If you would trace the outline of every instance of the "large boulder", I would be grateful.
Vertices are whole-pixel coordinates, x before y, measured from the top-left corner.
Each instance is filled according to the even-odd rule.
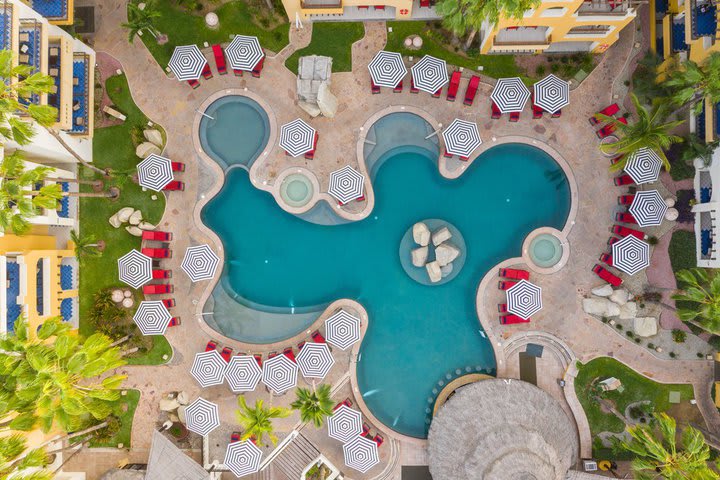
[[[180,405],[182,406],[178,407],[177,412],[176,412],[181,423],[185,424],[186,422],[186,416],[185,414],[187,407],[186,405]]]
[[[322,113],[320,109],[317,105],[312,103],[303,101],[299,101],[298,106],[312,117],[314,118],[318,116]]]
[[[148,142],[143,142],[136,147],[136,155],[141,158],[144,159],[152,154],[161,155],[161,149],[156,145],[152,143]]]
[[[188,393],[184,391],[180,391],[177,395],[177,401],[178,401],[180,405],[188,405],[190,402],[190,398]]]
[[[460,255],[460,251],[457,247],[452,244],[448,242],[444,242],[437,246],[435,250],[435,256],[437,261],[441,267],[447,265],[451,263]]]
[[[176,398],[162,398],[159,402],[159,407],[161,411],[170,412],[177,410],[180,406],[180,404]]]
[[[447,227],[443,227],[432,233],[432,241],[435,246],[437,246],[453,237],[452,234]]]
[[[147,141],[157,146],[158,147],[162,148],[163,142],[162,135],[160,131],[156,129],[148,129],[143,131],[143,135]]]
[[[122,225],[122,223],[126,223],[128,222],[130,217],[135,211],[136,210],[132,207],[126,207],[122,208],[116,213],[118,220]]]
[[[145,221],[142,221],[136,226],[142,230],[153,230],[157,227],[156,226],[150,223]]]
[[[627,302],[620,306],[619,318],[622,320],[630,320],[636,317],[638,312],[637,302]]]
[[[453,269],[453,264],[452,262],[441,267],[441,272],[442,278],[444,278],[448,276],[452,273]]]
[[[412,233],[414,242],[421,246],[426,246],[430,243],[431,234],[430,230],[424,222],[418,222],[413,225]]]
[[[600,297],[608,297],[613,294],[613,289],[611,285],[607,284],[604,284],[603,286],[592,289],[591,292],[593,295]]]
[[[634,319],[633,325],[633,329],[636,335],[643,337],[649,337],[657,334],[658,327],[656,318],[651,317],[639,317]]]
[[[132,225],[133,225],[137,226],[142,220],[142,212],[139,210],[137,210],[132,213],[132,215],[128,218],[128,222]]]
[[[134,236],[139,237],[143,236],[142,235],[143,230],[142,230],[136,226],[126,226],[125,228],[127,232]]]
[[[118,303],[120,302],[125,298],[122,290],[118,289],[114,289],[111,294],[111,298],[113,302]]]
[[[116,214],[112,215],[108,220],[111,225],[116,229],[120,227],[122,223],[120,221],[118,217],[118,216],[117,212]]]
[[[630,295],[628,291],[624,287],[616,290],[610,295],[609,299],[615,303],[619,305],[624,305],[628,302]]]
[[[428,250],[429,250],[427,246],[424,246],[413,249],[411,253],[412,259],[412,264],[416,267],[420,267],[424,266],[427,260],[428,256]]]
[[[425,265],[430,281],[433,283],[439,282],[442,278],[442,274],[441,267],[436,260]]]
[[[585,298],[582,303],[584,312],[589,314],[604,317],[611,317],[618,316],[620,312],[619,310],[619,306],[612,302],[604,298]]]
[[[330,92],[327,82],[322,82],[319,87],[317,95],[317,101],[318,107],[321,111],[322,115],[329,118],[333,118],[337,112],[338,104],[337,98]]]

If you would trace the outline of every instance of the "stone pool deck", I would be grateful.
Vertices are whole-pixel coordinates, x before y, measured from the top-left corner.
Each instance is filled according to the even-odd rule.
[[[321,135],[315,161],[289,158],[274,144],[268,144],[266,156],[252,168],[256,184],[271,188],[286,170],[301,168],[314,173],[321,192],[327,189],[329,172],[347,163],[358,168],[357,148],[362,126],[378,111],[406,106],[422,111],[445,126],[456,117],[476,121],[485,144],[507,136],[520,136],[547,146],[564,158],[574,174],[577,187],[575,223],[569,231],[570,254],[566,266],[556,274],[532,276],[544,289],[545,308],[529,326],[500,327],[496,319],[497,288],[492,289],[494,269],[478,290],[478,315],[496,350],[499,376],[518,376],[514,359],[523,336],[568,347],[572,359],[583,361],[608,354],[657,381],[691,383],[695,388],[699,407],[711,431],[720,431],[720,416],[708,397],[713,366],[707,361],[663,361],[581,311],[581,298],[601,281],[589,271],[604,248],[612,222],[610,213],[621,190],[612,186],[608,159],[598,152],[598,140],[586,119],[594,112],[615,101],[612,86],[623,84],[615,79],[633,53],[633,29],[628,27],[591,75],[571,93],[571,104],[559,119],[532,120],[528,108],[518,123],[490,119],[489,84],[482,83],[472,108],[463,105],[461,100],[452,103],[423,94],[395,93],[370,94],[366,64],[385,43],[384,23],[368,22],[365,37],[353,46],[353,72],[334,74],[331,89],[340,102],[336,119],[317,118],[311,122]],[[95,49],[112,55],[122,63],[137,105],[168,131],[167,157],[186,163],[185,192],[169,192],[166,212],[159,227],[177,232],[171,248],[177,253],[165,264],[177,272],[186,246],[208,242],[222,252],[218,238],[195,220],[200,207],[219,186],[222,177],[199,158],[193,139],[196,111],[212,95],[232,89],[246,90],[269,104],[278,125],[305,114],[295,105],[295,75],[283,66],[288,55],[309,43],[311,24],[299,32],[291,30],[291,45],[278,54],[269,53],[261,79],[216,75],[196,90],[167,76],[139,41],[129,46],[121,23],[126,21],[125,0],[110,0],[97,5]],[[133,424],[131,449],[121,450],[84,450],[66,465],[67,470],[85,471],[91,480],[122,460],[142,464],[147,458],[152,430],[157,428],[159,398],[171,391],[186,390],[193,399],[202,392],[188,372],[194,355],[213,337],[239,351],[267,352],[297,344],[296,338],[280,344],[257,347],[222,338],[207,327],[199,312],[210,291],[210,281],[192,285],[184,274],[174,275],[176,309],[183,319],[182,327],[170,329],[167,335],[175,354],[166,366],[128,366],[121,370],[129,376],[126,386],[143,392]],[[392,432],[384,432],[387,440],[381,449],[382,463],[364,475],[343,468],[347,479],[400,479],[400,465],[425,465],[428,459],[422,442],[392,438]],[[548,360],[548,375],[537,382],[563,401],[567,409],[575,414],[584,456],[589,450],[589,428],[572,389],[552,386],[567,364],[566,375],[571,387],[573,367],[560,352],[556,360]],[[337,362],[329,378],[338,401],[350,396],[362,406],[362,400],[352,386],[354,352],[337,355]],[[222,386],[202,391],[204,396],[221,404],[224,433],[234,428],[235,395]],[[342,468],[342,447],[319,430],[304,426],[301,432],[327,456]],[[372,205],[361,202],[347,206],[345,217],[362,218]],[[296,414],[276,423],[281,438],[298,425]],[[211,448],[215,459],[225,451],[220,438]],[[276,405],[288,405],[291,393],[270,399]],[[270,398],[262,386],[248,398]],[[256,478],[285,478],[277,469],[273,475]],[[206,57],[212,61],[212,54],[206,49]],[[373,430],[384,428],[373,422]]]

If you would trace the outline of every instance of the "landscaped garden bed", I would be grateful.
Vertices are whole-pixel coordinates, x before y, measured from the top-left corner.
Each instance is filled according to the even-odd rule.
[[[301,56],[315,55],[328,56],[333,58],[332,72],[349,72],[352,68],[352,44],[361,39],[364,34],[363,24],[359,22],[319,22],[312,25],[312,42],[306,47],[295,52],[287,59],[285,65],[294,74],[298,74],[298,61]]]

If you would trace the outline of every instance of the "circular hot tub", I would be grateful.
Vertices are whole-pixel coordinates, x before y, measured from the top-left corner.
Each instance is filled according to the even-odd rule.
[[[526,238],[523,245],[523,257],[528,266],[539,273],[552,273],[562,268],[569,258],[569,251],[568,244],[563,234],[554,228],[544,227],[531,232]]]
[[[280,188],[280,195],[287,204],[292,207],[301,207],[306,205],[313,196],[314,190],[312,183],[308,177],[301,173],[295,173],[289,175],[283,179]]]

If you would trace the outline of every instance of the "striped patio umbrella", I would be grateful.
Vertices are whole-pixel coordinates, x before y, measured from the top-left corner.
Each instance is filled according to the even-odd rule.
[[[262,451],[253,443],[249,440],[234,442],[229,444],[225,455],[224,464],[237,478],[257,472],[259,469],[262,457]]]
[[[657,181],[663,162],[659,155],[653,150],[649,148],[641,148],[630,156],[624,168],[624,170],[633,180],[637,185]]]
[[[142,301],[134,315],[133,319],[143,335],[164,335],[172,316],[165,306],[162,301]]]
[[[139,288],[152,279],[152,259],[135,249],[118,259],[119,280],[134,288]]]
[[[169,67],[179,81],[197,80],[201,76],[203,69],[208,62],[200,50],[196,45],[176,46],[167,67]]]
[[[280,354],[264,362],[262,377],[263,383],[276,394],[281,394],[297,385],[297,374],[298,368],[296,363],[291,360],[284,354]]]
[[[381,50],[375,56],[368,66],[369,71],[373,82],[376,86],[392,88],[396,87],[398,83],[402,80],[407,73],[402,57],[399,53]]]
[[[236,35],[225,50],[225,54],[232,69],[249,71],[253,70],[265,55],[257,37],[253,36]]]
[[[314,146],[314,140],[316,133],[315,129],[299,118],[281,126],[279,145],[283,149],[292,157],[297,157],[306,153],[312,150]]]
[[[646,242],[632,235],[629,235],[612,245],[612,263],[614,267],[630,275],[633,275],[648,267],[650,263],[650,245]]]
[[[203,244],[196,246],[188,247],[186,251],[185,255],[181,264],[182,269],[190,278],[194,282],[211,279],[214,277],[219,262],[219,258],[207,244]]]
[[[222,384],[224,380],[224,375],[227,368],[228,364],[221,356],[217,349],[204,352],[200,352],[195,355],[193,363],[191,367],[191,374],[202,387],[207,387]]]
[[[448,154],[466,158],[470,156],[474,150],[482,144],[480,137],[478,128],[476,123],[459,119],[456,118],[442,133],[443,139],[445,143],[445,148]]]
[[[188,405],[185,411],[186,423],[186,427],[193,432],[205,436],[220,425],[218,405],[209,401],[199,396],[195,401]]]
[[[631,204],[629,211],[641,227],[653,226],[657,226],[661,225],[668,207],[661,195],[657,190],[649,190],[645,191],[638,191],[635,195]]]
[[[333,412],[333,414],[327,418],[328,435],[333,438],[342,442],[346,442],[358,436],[362,433],[362,413],[343,404]]]
[[[446,61],[427,55],[426,55],[411,68],[411,72],[414,85],[417,89],[433,94],[443,87],[449,80]]]
[[[361,336],[360,331],[360,319],[342,309],[325,320],[325,329],[328,343],[343,350],[345,350],[356,342],[360,340]]]
[[[140,186],[146,188],[156,191],[160,191],[175,178],[172,169],[171,160],[162,156],[155,154],[151,154],[137,165],[138,182]]]
[[[490,98],[497,106],[502,113],[521,112],[524,108],[526,103],[530,96],[530,92],[519,77],[512,77],[510,78],[502,78],[498,80],[491,94]]]
[[[569,96],[570,90],[568,82],[559,78],[552,74],[550,74],[533,85],[533,101],[536,106],[540,107],[547,112],[553,114],[560,110],[569,104]]]
[[[366,472],[371,468],[379,463],[378,446],[374,441],[362,436],[358,436],[347,443],[343,447],[345,465],[362,473]]]
[[[508,312],[527,320],[533,315],[542,309],[542,288],[526,280],[522,280],[507,290],[507,306]]]
[[[328,193],[338,200],[342,205],[363,196],[364,184],[364,175],[347,165],[338,170],[331,172]]]
[[[300,371],[305,378],[312,378],[323,379],[331,369],[335,361],[327,344],[323,343],[308,342],[302,348],[297,356],[297,363]]]
[[[256,360],[253,356],[245,355],[237,355],[232,357],[225,370],[224,375],[225,379],[233,392],[237,393],[254,391],[262,376],[262,371]]]

